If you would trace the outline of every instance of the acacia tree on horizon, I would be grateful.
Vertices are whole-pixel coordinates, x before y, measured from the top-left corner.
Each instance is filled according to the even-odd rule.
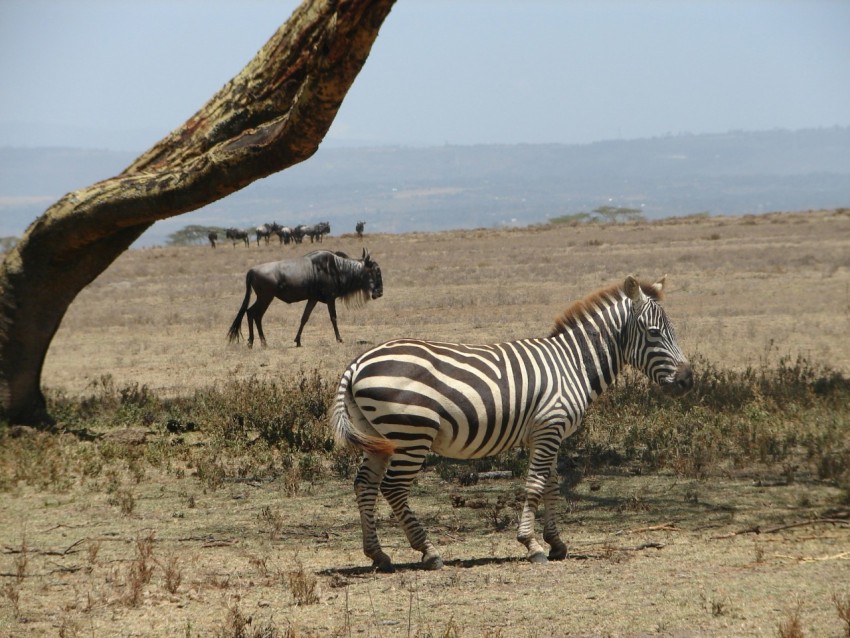
[[[67,310],[80,291],[91,282],[156,221],[189,212],[224,197],[262,178],[305,160],[314,154],[334,119],[343,100],[367,58],[380,28],[396,0],[305,0],[243,70],[207,102],[196,114],[144,153],[118,175],[65,195],[34,221],[0,264],[0,417],[12,423],[39,424],[51,423],[41,385],[41,374],[48,348]]]

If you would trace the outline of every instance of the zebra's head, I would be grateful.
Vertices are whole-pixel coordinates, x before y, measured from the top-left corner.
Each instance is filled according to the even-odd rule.
[[[665,282],[665,276],[650,286],[648,295],[634,277],[630,276],[625,279],[624,290],[632,305],[632,312],[627,324],[627,339],[625,353],[627,362],[642,371],[668,395],[678,397],[686,394],[693,388],[693,374],[691,366],[678,345],[674,329],[659,301]]]

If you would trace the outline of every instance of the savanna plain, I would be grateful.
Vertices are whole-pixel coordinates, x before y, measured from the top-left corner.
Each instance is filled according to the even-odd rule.
[[[264,319],[268,348],[228,342],[225,336],[245,293],[245,271],[255,264],[299,256],[318,246],[265,244],[130,249],[78,296],[55,334],[42,379],[56,427],[42,430],[0,423],[0,636],[207,636],[234,637],[358,636],[531,637],[568,636],[850,636],[850,211],[843,209],[740,217],[694,217],[657,221],[382,235],[330,235],[320,247],[359,256],[365,246],[383,270],[384,296],[358,308],[338,307],[343,344],[336,342],[324,305],[316,308],[297,349],[293,341],[303,306],[274,301]],[[549,335],[556,316],[573,302],[632,273],[650,281],[667,274],[665,306],[697,374],[694,392],[680,400],[666,399],[637,374],[627,374],[589,412],[582,430],[562,446],[560,528],[570,552],[565,561],[528,565],[514,537],[525,459],[522,449],[486,462],[452,463],[433,458],[417,481],[410,501],[447,563],[441,571],[423,571],[385,503],[378,504],[378,532],[398,568],[393,574],[374,574],[362,553],[359,519],[352,487],[357,455],[333,446],[326,418],[339,375],[351,359],[373,345],[399,336],[476,343]]]

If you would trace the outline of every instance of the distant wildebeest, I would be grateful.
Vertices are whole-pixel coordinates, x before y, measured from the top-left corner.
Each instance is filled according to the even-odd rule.
[[[287,245],[291,242],[293,238],[292,229],[287,226],[279,226],[277,230],[275,231],[279,239],[279,243]]]
[[[265,242],[268,246],[270,236],[272,231],[269,224],[263,224],[255,228],[257,244],[259,247],[261,238],[265,239]]]
[[[210,231],[208,234],[208,239],[210,243],[212,248],[216,248],[216,243],[218,239],[218,234],[214,231]]]
[[[259,225],[255,230],[258,247],[261,239],[264,239],[267,246],[268,245],[272,234],[278,234],[282,227],[275,222]]]
[[[248,232],[233,227],[226,229],[226,238],[231,240],[234,247],[239,240],[243,241],[246,246],[249,246],[250,242]]]
[[[291,237],[292,241],[296,244],[301,244],[305,235],[305,231],[309,226],[302,224],[298,225],[291,229]]]
[[[345,303],[359,305],[371,299],[377,299],[383,295],[381,269],[364,248],[361,259],[352,259],[343,253],[323,250],[313,251],[299,258],[261,264],[250,269],[246,275],[246,290],[243,302],[228,332],[228,337],[231,342],[241,339],[241,325],[244,314],[248,315],[248,346],[253,346],[255,322],[262,346],[266,345],[261,319],[275,297],[287,303],[307,301],[295,339],[296,346],[300,347],[302,331],[313,309],[318,302],[326,303],[337,341],[342,342],[337,323],[335,301],[341,297]],[[252,289],[256,296],[255,303],[248,308]]]
[[[356,223],[356,227],[355,228],[358,238],[362,238],[365,226],[365,221],[360,221]]]
[[[309,236],[312,244],[315,241],[322,242],[324,234],[330,234],[330,226],[329,222],[320,222],[312,226],[306,225],[299,226],[303,229],[303,235]]]

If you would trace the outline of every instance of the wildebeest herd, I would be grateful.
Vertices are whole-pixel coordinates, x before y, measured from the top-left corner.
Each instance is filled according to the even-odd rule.
[[[253,229],[245,230],[234,227],[228,228],[225,233],[227,239],[231,240],[234,247],[241,241],[246,246],[250,246],[250,235],[254,233],[258,247],[262,239],[268,245],[272,236],[277,236],[280,244],[301,244],[305,237],[309,237],[311,243],[316,242],[322,243],[324,235],[329,234],[331,230],[329,222],[321,222],[312,225],[302,224],[292,227],[281,225],[276,222],[261,224]],[[208,237],[212,247],[216,248],[217,233],[211,231]],[[358,235],[362,237],[362,231]]]

